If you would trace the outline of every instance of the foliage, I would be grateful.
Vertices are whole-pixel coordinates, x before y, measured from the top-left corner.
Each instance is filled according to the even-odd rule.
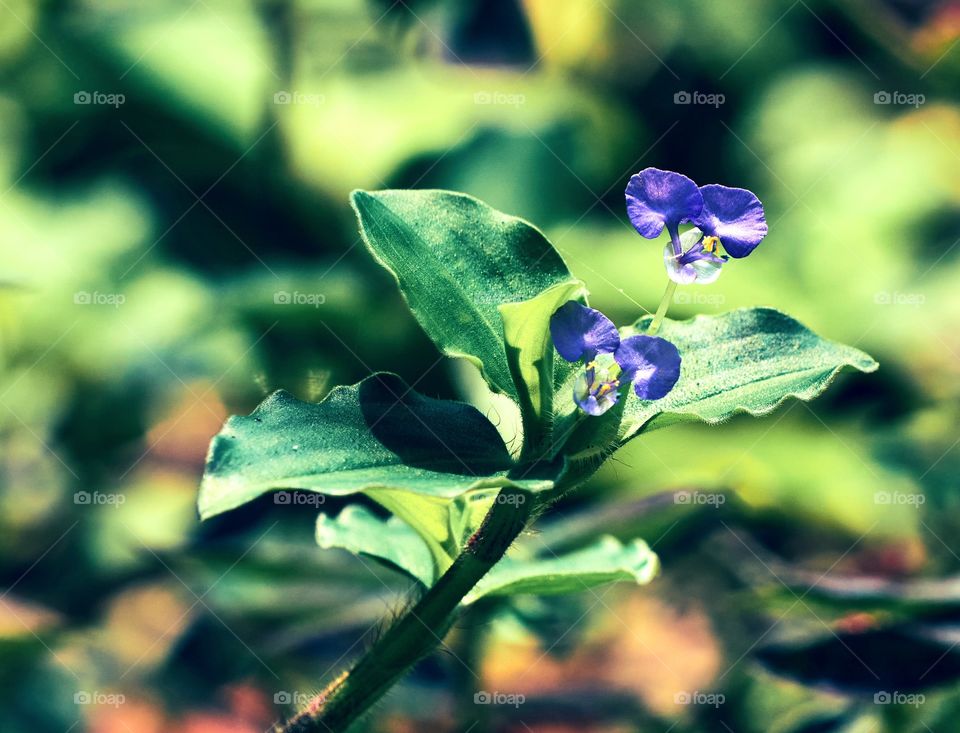
[[[688,326],[690,317],[772,305],[815,332],[867,351],[884,366],[868,378],[848,371],[815,404],[790,400],[766,418],[731,414],[721,429],[686,418],[667,432],[658,416],[575,491],[557,498],[510,552],[518,561],[577,552],[605,534],[647,540],[665,567],[652,585],[625,582],[542,600],[533,595],[481,599],[446,642],[482,678],[473,685],[527,694],[526,706],[476,706],[455,680],[466,669],[448,652],[428,659],[362,726],[444,727],[449,715],[490,715],[478,727],[566,725],[690,731],[949,730],[958,708],[954,682],[934,664],[924,705],[874,705],[872,694],[824,692],[787,664],[757,664],[764,634],[785,661],[835,630],[890,629],[867,636],[873,646],[920,630],[924,653],[946,651],[957,560],[957,301],[958,117],[956,31],[941,5],[882,2],[871,12],[831,0],[797,5],[530,1],[487,4],[361,0],[309,3],[40,3],[0,2],[0,377],[0,639],[6,659],[0,729],[14,733],[106,730],[262,731],[320,683],[317,672],[340,669],[366,645],[366,631],[411,598],[410,576],[346,552],[318,551],[313,534],[315,514],[334,522],[351,506],[420,530],[436,567],[448,567],[498,490],[474,490],[450,500],[390,488],[345,495],[276,491],[201,524],[193,509],[206,446],[229,413],[245,415],[278,387],[312,407],[335,385],[357,384],[374,372],[394,373],[423,397],[472,403],[497,430],[514,462],[546,451],[570,374],[543,343],[505,358],[527,425],[508,396],[492,395],[474,369],[442,355],[405,307],[392,278],[365,251],[347,202],[351,189],[457,189],[535,222],[577,278],[557,281],[623,325],[656,302],[663,284],[662,240],[643,242],[624,217],[622,191],[630,174],[644,165],[671,165],[698,180],[743,185],[761,197],[772,230],[749,260],[730,264],[711,287],[676,292],[662,334]],[[723,692],[721,708],[674,704],[680,690]],[[502,303],[505,343],[524,341],[525,316]],[[682,90],[725,95],[719,106],[670,104]],[[926,94],[920,105],[872,103],[882,90]],[[73,103],[81,91],[125,94],[124,105]],[[73,703],[80,691],[124,694],[123,705]],[[844,674],[872,675],[837,641]],[[563,378],[546,394],[535,376],[554,370]]]

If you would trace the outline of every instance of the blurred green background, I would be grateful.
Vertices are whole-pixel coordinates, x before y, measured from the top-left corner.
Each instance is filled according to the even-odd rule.
[[[463,190],[541,226],[593,293],[593,304],[623,323],[656,306],[665,281],[659,244],[638,238],[625,218],[622,191],[630,174],[650,165],[756,191],[765,206],[771,233],[751,259],[731,264],[713,286],[680,289],[671,318],[765,304],[787,311],[823,336],[856,345],[881,361],[877,375],[845,375],[815,404],[789,403],[766,419],[739,418],[720,428],[680,427],[633,442],[584,489],[543,519],[527,542],[574,547],[602,532],[647,539],[662,558],[664,573],[653,585],[483,607],[457,625],[444,652],[426,661],[363,723],[370,731],[790,731],[955,731],[960,671],[960,514],[960,4],[952,0],[828,0],[640,3],[627,0],[152,0],[0,0],[0,730],[5,733],[262,732],[357,656],[411,589],[373,562],[313,546],[314,505],[276,506],[269,498],[200,526],[193,507],[207,443],[228,413],[244,413],[279,386],[309,400],[379,369],[395,371],[430,396],[478,397],[466,369],[441,358],[407,312],[392,282],[361,246],[346,198],[351,188],[430,187]],[[526,696],[520,707],[472,704],[477,689]],[[517,426],[497,404],[484,406],[509,439]],[[676,490],[715,492],[725,500],[699,504]],[[344,503],[330,499],[319,508],[335,514]]]

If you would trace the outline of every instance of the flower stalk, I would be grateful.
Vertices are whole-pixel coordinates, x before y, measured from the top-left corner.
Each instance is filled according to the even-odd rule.
[[[340,733],[347,730],[360,717],[416,663],[439,646],[455,620],[458,607],[463,598],[500,559],[525,527],[532,513],[533,503],[525,491],[508,487],[502,489],[479,529],[469,539],[454,563],[411,609],[398,619],[350,671],[341,675],[304,710],[289,721],[276,727],[276,733]]]
[[[664,319],[677,287],[677,283],[673,280],[669,280],[654,317],[647,331],[647,335],[655,335],[659,329]]]

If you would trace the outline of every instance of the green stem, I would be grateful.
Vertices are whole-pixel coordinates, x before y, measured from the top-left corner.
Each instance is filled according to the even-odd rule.
[[[674,280],[669,280],[655,315],[647,331],[647,335],[655,335],[659,329],[663,321],[678,284]]]
[[[359,718],[417,662],[436,648],[452,625],[456,611],[462,599],[504,554],[525,527],[533,509],[530,495],[518,489],[504,487],[478,530],[469,540],[453,564],[413,607],[389,628],[352,670],[340,676],[303,711],[277,729],[277,733],[341,733]]]

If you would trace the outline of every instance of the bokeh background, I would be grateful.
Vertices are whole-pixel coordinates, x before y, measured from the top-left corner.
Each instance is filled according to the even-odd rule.
[[[954,731],[959,710],[960,436],[960,4],[952,0],[680,0],[650,4],[621,0],[152,0],[0,0],[0,728],[6,733],[245,733],[265,730],[355,657],[409,595],[409,583],[371,562],[312,544],[316,505],[278,506],[269,498],[201,526],[193,508],[207,443],[228,413],[246,413],[270,390],[283,387],[308,400],[381,369],[397,372],[428,395],[465,397],[476,390],[463,368],[439,357],[360,242],[346,196],[352,188],[433,187],[464,190],[542,227],[606,313],[623,323],[656,306],[664,283],[660,244],[639,239],[626,220],[621,193],[630,174],[649,164],[756,191],[765,205],[771,233],[751,259],[731,264],[713,286],[680,290],[672,318],[762,304],[785,309],[822,335],[868,350],[882,365],[876,375],[845,374],[814,404],[790,403],[766,419],[737,418],[721,428],[677,427],[631,443],[585,489],[542,519],[530,542],[573,548],[604,532],[647,539],[662,558],[663,574],[653,585],[480,607],[363,723],[369,731],[737,731]],[[522,706],[473,704],[478,690],[525,696]],[[335,514],[344,503],[330,499],[318,508]],[[490,412],[509,436],[511,417]]]

